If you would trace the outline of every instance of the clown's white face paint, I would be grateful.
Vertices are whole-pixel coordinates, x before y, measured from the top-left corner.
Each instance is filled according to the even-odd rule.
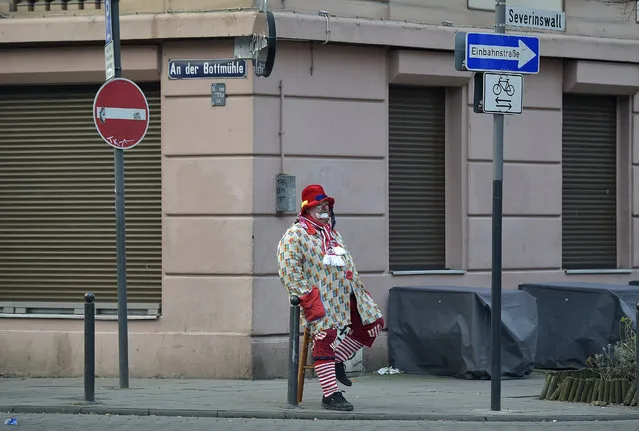
[[[323,223],[327,223],[330,219],[329,210],[329,206],[328,202],[325,202],[313,208],[308,211],[308,215],[312,218],[319,222]]]

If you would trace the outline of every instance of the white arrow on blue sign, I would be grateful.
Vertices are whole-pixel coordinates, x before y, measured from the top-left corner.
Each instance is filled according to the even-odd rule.
[[[539,73],[540,58],[539,53],[539,38],[534,37],[493,33],[466,33],[465,68],[471,71],[490,71],[513,72],[529,74]]]

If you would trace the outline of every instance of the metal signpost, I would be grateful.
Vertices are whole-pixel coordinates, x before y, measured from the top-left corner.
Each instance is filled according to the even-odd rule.
[[[108,144],[114,147],[115,194],[116,231],[117,269],[118,327],[119,373],[121,388],[129,388],[128,345],[126,262],[125,198],[124,181],[124,150],[131,148],[140,142],[146,133],[149,122],[149,112],[146,98],[137,85],[131,81],[121,78],[122,70],[121,63],[120,40],[119,0],[104,0],[105,16],[105,71],[106,81],[96,95],[93,108],[94,121],[99,134]]]
[[[503,154],[504,114],[494,114],[493,129],[493,197],[492,220],[492,260],[491,283],[491,373],[491,411],[501,411],[501,337],[502,327],[501,323],[502,269],[502,202],[503,180]],[[497,0],[495,10],[495,33],[505,33],[505,0]],[[522,64],[518,61],[516,65],[520,68]],[[486,98],[484,89],[484,107]]]
[[[504,114],[521,114],[523,110],[523,74],[539,74],[539,38],[504,34],[506,25],[506,0],[495,0],[495,33],[466,33],[460,32],[455,35],[455,68],[460,71],[465,70],[475,71],[474,112],[494,114],[493,127],[493,187],[491,297],[491,410],[497,411],[501,409],[501,359],[502,263],[502,218]]]

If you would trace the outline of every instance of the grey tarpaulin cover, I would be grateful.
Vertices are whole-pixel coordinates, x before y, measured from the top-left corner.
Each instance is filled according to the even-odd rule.
[[[620,335],[620,319],[625,316],[635,321],[636,305],[639,300],[639,288],[626,285],[604,284],[576,282],[564,283],[528,283],[519,285],[519,289],[527,292],[537,298],[539,314],[539,337],[535,365],[540,368],[552,369],[581,368],[585,367],[587,358],[593,354],[601,352],[602,347],[619,339]]]
[[[444,375],[466,378],[490,378],[491,364],[491,338],[490,334],[491,292],[489,288],[445,286],[430,286],[426,287],[393,287],[389,293],[388,317],[389,355],[390,364],[406,373]],[[533,369],[537,339],[537,311],[535,298],[522,291],[504,289],[502,297],[502,376],[521,377],[529,374]]]

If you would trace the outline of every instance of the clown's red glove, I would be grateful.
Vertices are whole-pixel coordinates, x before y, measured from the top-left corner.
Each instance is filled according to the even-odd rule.
[[[310,322],[321,318],[326,315],[325,309],[322,302],[318,288],[315,286],[313,286],[310,292],[305,295],[300,297],[300,303],[304,311],[304,315],[306,320]]]

